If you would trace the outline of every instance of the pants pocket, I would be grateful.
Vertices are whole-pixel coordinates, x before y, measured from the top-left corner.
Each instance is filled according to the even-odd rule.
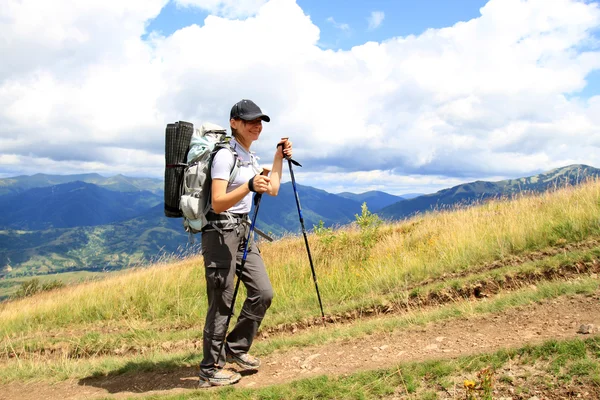
[[[206,275],[206,281],[210,288],[213,288],[217,290],[221,290],[225,288],[226,284],[227,278],[229,271],[228,269],[218,268],[206,268],[205,277]]]

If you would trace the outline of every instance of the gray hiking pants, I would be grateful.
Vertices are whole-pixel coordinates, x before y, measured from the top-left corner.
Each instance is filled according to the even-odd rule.
[[[241,224],[235,229],[221,232],[214,230],[202,231],[202,250],[205,266],[205,274],[207,286],[208,308],[203,334],[203,359],[200,365],[201,369],[209,373],[217,368],[216,363],[219,359],[218,368],[225,367],[225,347],[231,354],[242,354],[248,352],[264,316],[271,303],[273,295],[273,290],[262,259],[254,240],[248,251],[241,279],[246,288],[247,296],[235,325],[228,335],[223,353],[219,356],[220,345],[225,334],[225,326],[230,309],[235,285],[236,268],[240,267],[243,256],[245,242],[249,227]]]

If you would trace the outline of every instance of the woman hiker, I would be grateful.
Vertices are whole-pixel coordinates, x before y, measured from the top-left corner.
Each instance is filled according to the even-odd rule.
[[[204,258],[208,300],[209,304],[203,334],[203,359],[200,365],[200,386],[219,386],[232,384],[242,379],[239,373],[224,369],[226,361],[237,364],[242,370],[257,370],[260,366],[259,359],[249,354],[250,347],[273,297],[273,290],[258,248],[251,239],[241,279],[247,289],[247,297],[234,327],[228,335],[220,355],[221,344],[226,331],[226,323],[232,301],[236,268],[241,262],[249,229],[248,216],[251,209],[253,193],[266,193],[273,196],[278,194],[282,172],[283,157],[292,157],[292,143],[285,138],[278,142],[270,176],[261,176],[256,159],[250,149],[253,142],[259,139],[263,121],[269,122],[270,118],[251,100],[241,100],[232,107],[230,114],[230,124],[233,137],[230,142],[231,149],[237,154],[237,160],[231,150],[221,149],[216,153],[211,167],[212,187],[212,208],[207,217],[210,223],[202,230],[202,252]],[[234,162],[238,162],[239,170],[233,181],[229,181]]]

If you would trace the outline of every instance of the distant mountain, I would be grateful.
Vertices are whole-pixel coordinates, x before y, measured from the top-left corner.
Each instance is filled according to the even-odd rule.
[[[410,199],[424,195],[424,193],[405,193],[407,194],[403,194],[399,197],[402,197],[404,199]]]
[[[387,193],[379,191],[370,191],[358,194],[346,192],[338,193],[337,195],[348,199],[353,200],[361,204],[366,201],[368,209],[372,212],[375,212],[385,207],[395,203],[399,201],[404,200],[404,197],[391,195]]]
[[[69,228],[74,227],[103,225],[126,220],[138,216],[147,210],[163,201],[163,197],[148,191],[125,192],[115,191],[84,182],[77,181],[46,187],[40,187],[0,196],[0,209],[5,210],[0,215],[0,228],[23,230],[42,230],[52,228]]]
[[[354,215],[361,212],[361,203],[321,190],[297,184],[297,188],[306,229],[310,230],[321,221],[327,226],[346,224],[356,219]],[[257,220],[257,227],[266,232],[270,231],[277,236],[286,232],[301,233],[301,228],[292,182],[281,184],[278,196],[274,197],[267,195],[263,196]]]
[[[110,190],[124,192],[149,191],[155,194],[162,194],[164,185],[162,180],[150,178],[137,178],[127,177],[121,174],[110,177],[105,177],[98,174],[56,175],[49,175],[40,173],[30,176],[25,175],[0,179],[0,196],[4,195],[17,193],[34,188],[47,187],[66,183],[79,181],[98,185]]]
[[[586,165],[571,165],[566,167],[556,169],[540,174],[523,178],[505,180],[496,182],[477,181],[442,190],[435,193],[401,201],[384,208],[378,213],[380,216],[391,219],[401,219],[419,213],[461,205],[469,205],[482,200],[497,197],[508,197],[523,192],[542,192],[555,187],[561,187],[567,185],[576,185],[590,178],[600,177],[600,170]]]

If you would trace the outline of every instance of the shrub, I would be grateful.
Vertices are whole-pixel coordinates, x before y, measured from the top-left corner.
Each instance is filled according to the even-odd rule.
[[[59,288],[64,287],[64,283],[60,280],[56,280],[50,281],[40,285],[40,282],[38,278],[36,278],[23,282],[17,292],[12,297],[16,299],[33,296],[34,294],[45,291],[50,291]]]
[[[382,223],[382,221],[377,214],[374,214],[369,211],[366,202],[364,202],[361,207],[361,215],[355,214],[356,221],[361,231],[361,236],[363,248],[368,251],[375,243],[378,237],[379,228]]]

